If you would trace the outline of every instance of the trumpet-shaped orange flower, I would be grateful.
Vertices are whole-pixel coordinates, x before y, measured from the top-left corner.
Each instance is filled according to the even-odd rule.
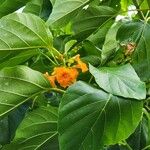
[[[80,59],[80,55],[78,55],[73,58],[72,57],[71,64],[73,63],[77,63],[74,66],[70,67],[60,66],[62,67],[55,67],[54,70],[50,76],[47,72],[44,74],[47,79],[49,80],[52,87],[56,87],[56,83],[58,83],[61,87],[65,88],[69,86],[75,82],[76,81],[79,74],[78,69],[81,69],[82,72],[86,72],[88,69],[87,65],[83,62]]]
[[[77,63],[77,65],[75,65],[75,68],[81,69],[82,72],[84,72],[88,71],[88,69],[87,65],[83,62],[81,61],[80,56],[81,55],[77,55],[75,58],[75,60]]]
[[[44,75],[50,82],[50,83],[52,87],[56,87],[56,80],[60,85],[61,87],[65,88],[69,86],[75,82],[77,78],[79,73],[78,72],[76,68],[59,67],[58,67],[56,67],[55,66],[54,71],[51,76],[46,72]]]
[[[57,82],[61,85],[59,86],[61,86],[65,88],[69,86],[75,82],[78,76],[78,71],[74,68],[61,67],[57,67],[55,68],[54,69],[53,75],[56,77]]]

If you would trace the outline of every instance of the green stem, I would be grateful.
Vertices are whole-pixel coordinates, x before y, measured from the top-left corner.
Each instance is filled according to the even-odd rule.
[[[143,112],[147,118],[148,119],[150,120],[150,118],[149,114],[145,108],[142,109]]]
[[[148,102],[150,102],[150,97],[149,97],[145,100]]]
[[[57,65],[59,65],[58,61],[57,60],[52,51],[50,51],[50,53],[54,60]]]
[[[62,54],[57,50],[53,47],[48,47],[49,52],[50,54],[54,59],[58,66],[59,64],[57,60],[58,59],[62,60],[60,59],[62,59]],[[57,58],[57,59],[56,60],[56,58]]]
[[[88,83],[91,83],[94,77],[92,75]]]
[[[126,146],[128,149],[128,150],[132,150],[132,148],[130,146],[126,141],[125,139],[124,142]]]
[[[148,150],[150,147],[150,145],[147,146],[142,149],[143,150]]]
[[[147,105],[145,106],[148,111],[150,112],[150,109]]]
[[[49,50],[53,52],[54,52],[54,53],[58,58],[63,56],[62,55],[58,50],[57,50],[53,47],[49,47]]]
[[[32,102],[31,109],[35,108],[34,107],[34,105],[38,96],[35,96],[35,97]]]
[[[44,53],[40,52],[40,53],[48,59],[52,64],[57,65],[55,62],[46,55]]]
[[[65,92],[66,91],[58,88],[50,88],[51,91],[53,91],[64,94]]]
[[[150,11],[150,10],[148,10],[145,16],[146,20],[148,18]]]
[[[132,0],[134,5],[136,6],[138,13],[138,14],[140,18],[140,19],[145,20],[145,18],[141,10],[140,9],[139,5],[137,0]]]

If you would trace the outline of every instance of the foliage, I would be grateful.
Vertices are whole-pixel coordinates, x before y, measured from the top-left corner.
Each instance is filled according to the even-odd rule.
[[[150,4],[149,0],[88,0],[17,0],[13,1],[9,0],[0,0],[0,95],[0,149],[5,150],[106,150],[146,150],[150,149]],[[18,12],[18,8],[22,8],[22,12]],[[130,9],[135,7],[136,10]]]

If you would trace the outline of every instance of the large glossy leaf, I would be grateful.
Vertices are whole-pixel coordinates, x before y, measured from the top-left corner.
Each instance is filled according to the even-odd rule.
[[[31,14],[27,14],[21,13],[20,14],[14,13],[0,19],[0,59],[7,56],[9,52],[31,49],[47,47],[52,45],[52,41],[50,33],[48,29],[40,18],[35,16]]]
[[[132,99],[127,99],[119,97],[114,96],[103,91],[95,88],[83,82],[79,81],[68,89],[62,99],[59,110],[59,116],[58,127],[59,133],[60,149],[63,150],[75,149],[76,150],[99,150],[103,145],[107,145],[114,144],[126,138],[134,131],[138,124],[141,118],[142,112],[142,102]]]
[[[146,87],[144,82],[140,81],[140,79],[137,75],[133,68],[130,64],[125,64],[127,65],[116,67],[103,67],[99,69],[96,68],[91,65],[90,66],[90,72],[94,77],[96,82],[101,88],[110,93],[116,95],[128,98],[143,99],[147,98],[146,97]]]
[[[0,0],[0,18],[4,16],[17,10],[23,6],[28,2],[31,0]]]
[[[81,8],[89,2],[91,0],[56,0],[56,1],[54,5],[52,13],[49,18],[47,22],[48,25],[55,27],[62,26],[69,22],[77,12],[78,9]]]
[[[6,68],[0,71],[0,117],[3,116],[16,108],[20,105],[24,103],[24,102],[33,98],[38,94],[44,91],[50,86],[49,83],[42,74],[29,68],[25,66],[17,66],[19,67]]]
[[[95,31],[99,28],[100,28],[115,16],[116,12],[115,10],[109,7],[105,6],[90,6],[86,9],[83,9],[76,17],[73,21],[73,23],[72,27],[74,32],[74,36],[79,40],[82,40],[86,38],[92,34]]]
[[[140,22],[135,21],[137,22],[132,22],[124,23],[119,30],[117,36],[117,38],[120,42],[125,43],[135,42],[136,44],[136,48],[132,56],[132,62],[133,66],[141,79],[144,81],[149,81],[150,79],[150,43],[150,26],[149,22],[145,22],[139,21]],[[122,34],[123,33],[125,34]]]
[[[33,111],[28,113],[22,122],[17,130],[16,135],[12,143],[3,148],[5,150],[14,150],[26,149],[34,150],[41,149],[46,150],[51,149],[58,150],[57,128],[57,120],[58,116],[57,113],[57,109],[55,109],[51,107],[43,107],[33,110]]]

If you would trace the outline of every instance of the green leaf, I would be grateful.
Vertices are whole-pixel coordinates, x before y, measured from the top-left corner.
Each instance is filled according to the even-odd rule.
[[[130,64],[127,64],[122,66],[116,67],[103,67],[99,69],[96,68],[91,65],[89,67],[90,72],[94,77],[96,82],[101,88],[110,93],[115,95],[124,97],[129,98],[141,99],[145,99],[146,97],[146,88],[145,83],[140,80],[133,68]]]
[[[78,10],[84,6],[89,2],[91,1],[89,0],[62,0],[64,1],[60,0],[56,0],[56,1],[54,5],[53,10],[47,22],[47,24],[50,26],[57,27],[61,28],[59,27],[63,26],[71,20],[78,11]]]
[[[89,42],[90,41],[96,46],[101,49],[102,49],[103,44],[105,40],[106,35],[108,31],[114,22],[114,20],[109,20],[108,22],[104,24],[95,32],[88,37]]]
[[[127,141],[132,148],[134,150],[143,150],[144,148],[145,147],[149,145],[150,143],[150,131],[148,121],[144,115],[140,123],[139,124],[139,125],[135,131],[127,140]]]
[[[3,148],[6,150],[11,150],[13,146],[14,149],[15,147],[15,150],[26,149],[30,149],[34,150],[39,149],[51,149],[58,150],[57,128],[57,117],[58,119],[57,109],[56,109],[52,107],[40,107],[42,108],[38,108],[28,113],[22,122],[17,130],[16,135],[12,143]]]
[[[9,128],[8,117],[6,117],[0,120],[0,144],[4,144],[8,143],[10,139],[9,138]]]
[[[28,2],[31,0],[0,0],[0,18],[13,12],[17,10],[23,6]]]
[[[121,3],[121,8],[122,10],[127,12],[128,8],[129,5],[133,4],[132,1],[133,0],[121,0],[120,5]]]
[[[8,117],[8,123],[9,127],[8,125],[9,137],[9,144],[10,142],[14,138],[16,131],[16,130],[18,127],[20,123],[21,123],[25,116],[27,111],[29,108],[30,105],[31,107],[31,103],[30,102],[26,102],[28,103],[23,104],[16,109],[10,113],[9,114],[7,117]]]
[[[56,0],[50,0],[51,4],[54,5]]]
[[[14,13],[0,19],[0,59],[12,52],[16,51],[29,50],[37,48],[44,48],[48,47],[52,45],[52,38],[50,33],[47,27],[45,26],[44,21],[43,21],[38,17],[31,14],[27,14],[21,13],[20,14]]]
[[[106,36],[105,39],[104,46],[103,44],[102,51],[102,63],[104,63],[116,50],[118,46],[118,41],[117,43],[116,36],[117,32],[121,25],[121,23],[114,23],[108,31]]]
[[[127,138],[135,129],[141,119],[142,111],[142,102],[130,99],[127,99],[111,95],[99,89],[97,89],[81,81],[68,88],[62,99],[59,110],[59,115],[58,126],[60,146],[60,150],[68,150],[72,148],[78,150],[98,150],[104,145],[109,145],[114,144],[122,140]]]
[[[100,5],[105,5],[113,8],[117,10],[120,10],[120,6],[121,8],[120,3],[121,0],[102,0],[101,2],[100,0]],[[126,1],[127,0],[125,0],[125,1]]]
[[[27,104],[23,104],[25,105],[22,105],[13,111],[7,116],[1,119],[0,120],[0,144],[5,145],[3,144],[8,144],[14,137],[16,129],[20,123],[23,119],[28,108]]]
[[[48,0],[32,0],[31,2],[27,3],[25,8],[24,8],[23,12],[27,13],[31,13],[36,15],[40,17],[45,20],[47,20],[52,10],[52,6],[50,1]]]
[[[93,43],[87,40],[85,40],[83,44],[83,47],[87,56],[91,55],[95,55],[96,56],[101,57],[101,50],[96,47]]]
[[[92,55],[88,55],[84,57],[82,57],[82,61],[83,60],[87,63],[89,63],[93,65],[94,66],[99,66],[101,62],[101,58],[98,56]],[[82,77],[85,78],[85,76]]]
[[[4,69],[0,71],[0,117],[1,117],[13,110],[25,102],[33,98],[38,94],[39,94],[44,91],[47,90],[48,87],[50,87],[49,83],[42,74],[29,68],[25,66],[19,66],[15,67],[9,68],[4,68]]]
[[[131,57],[132,58],[132,62],[133,66],[135,69],[140,78],[144,81],[150,81],[150,45],[150,26],[149,22],[139,21],[135,21],[133,22],[128,22],[123,24],[119,30],[117,35],[117,39],[122,43],[127,43],[134,42],[136,43],[136,47]],[[122,34],[123,33],[125,34]]]
[[[5,67],[12,67],[23,63],[30,59],[32,57],[38,54],[38,51],[37,50],[34,50],[30,51],[25,51],[24,53],[24,51],[13,57],[10,57],[10,59],[6,59],[6,61],[4,61],[1,63],[0,64],[0,69],[4,68]]]
[[[84,40],[83,47],[80,51],[79,49],[80,56],[81,55],[83,60],[93,65],[97,65],[98,66],[101,62],[101,50],[96,47],[93,43],[87,40],[85,42]]]
[[[76,17],[73,21],[73,23],[72,27],[74,32],[74,36],[79,40],[82,40],[87,38],[88,37],[99,28],[100,28],[110,20],[115,17],[116,11],[113,9],[109,7],[105,6],[90,6],[86,9],[83,9]]]

